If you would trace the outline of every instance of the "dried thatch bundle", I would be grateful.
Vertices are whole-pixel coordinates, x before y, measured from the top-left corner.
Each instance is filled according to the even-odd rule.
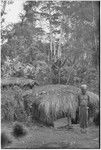
[[[34,100],[32,107],[33,113],[33,117],[43,122],[50,124],[55,120],[58,118],[66,116],[71,115],[72,118],[76,118],[75,117],[77,106],[77,102],[75,100],[75,95],[73,93],[66,91],[68,92],[62,93],[64,92],[58,93],[59,92],[54,92],[50,94],[49,93],[42,96],[40,96]]]
[[[71,86],[59,85],[50,85],[48,86],[44,86],[37,88],[34,89],[33,94],[34,96],[32,101],[33,101],[32,109],[32,113],[33,119],[36,119],[49,124],[51,123],[58,118],[59,118],[70,115],[72,116],[70,117],[75,119],[77,107],[77,95],[79,94],[80,90],[79,88]],[[90,98],[90,109],[89,113],[94,116],[95,112],[94,110],[99,108],[99,99],[98,95],[97,95],[93,93],[88,91],[89,92],[87,92]]]

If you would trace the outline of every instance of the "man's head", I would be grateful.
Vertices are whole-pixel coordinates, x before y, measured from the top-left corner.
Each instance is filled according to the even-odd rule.
[[[81,91],[84,95],[86,93],[87,89],[87,85],[83,84],[85,85],[81,85]]]

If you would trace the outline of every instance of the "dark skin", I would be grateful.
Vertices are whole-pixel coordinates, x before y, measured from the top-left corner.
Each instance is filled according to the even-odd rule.
[[[81,91],[83,95],[85,95],[87,91],[87,89],[83,88],[81,88]]]
[[[84,87],[81,87],[81,94],[85,96],[87,91],[88,90]],[[80,110],[80,104],[79,106],[79,112]],[[89,101],[89,96],[88,98],[88,103]],[[88,107],[87,108],[88,110]],[[81,128],[81,130],[82,130],[82,129]]]
[[[81,91],[83,95],[85,95],[87,90],[83,88],[81,88]]]

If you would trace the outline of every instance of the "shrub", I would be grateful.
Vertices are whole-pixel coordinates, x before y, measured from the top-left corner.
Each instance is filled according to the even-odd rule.
[[[2,121],[7,121],[5,120],[9,121],[13,121],[17,120],[22,121],[26,121],[27,117],[25,111],[24,112],[23,102],[20,94],[15,92],[16,91],[10,90],[4,90],[6,91],[1,91],[1,115]]]
[[[93,122],[94,122],[96,126],[100,126],[100,112],[98,112],[95,116]]]
[[[13,127],[12,135],[16,138],[18,138],[26,135],[27,133],[27,131],[24,126],[20,123],[16,122]]]

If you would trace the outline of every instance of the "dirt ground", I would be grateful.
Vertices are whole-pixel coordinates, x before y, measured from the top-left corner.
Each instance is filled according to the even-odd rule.
[[[99,128],[92,125],[88,127],[87,132],[86,134],[81,133],[80,130],[79,125],[73,125],[73,129],[67,129],[66,127],[54,128],[50,128],[42,126],[38,126],[34,124],[29,127],[28,128],[28,134],[24,137],[17,139],[16,139],[11,135],[12,129],[12,124],[6,123],[2,123],[1,126],[2,131],[4,130],[8,135],[12,141],[12,145],[11,143],[8,147],[4,147],[7,148],[20,149],[24,148],[25,149],[29,148],[29,149],[33,148],[34,149],[38,148],[43,149],[48,148],[46,149],[57,148],[67,149],[70,148],[83,148],[98,149],[99,147]],[[63,120],[62,121],[63,123]]]

